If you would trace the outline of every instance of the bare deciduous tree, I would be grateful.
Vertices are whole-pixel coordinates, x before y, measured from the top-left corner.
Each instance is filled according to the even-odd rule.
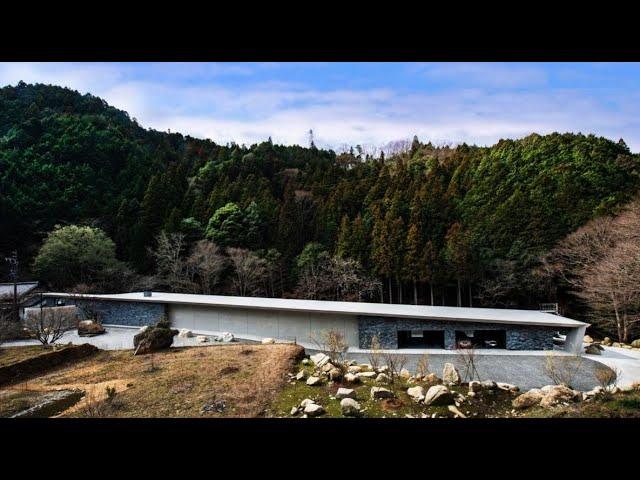
[[[192,252],[186,261],[186,266],[189,272],[192,283],[198,287],[199,293],[206,294],[213,294],[215,288],[219,283],[223,272],[227,264],[227,259],[222,253],[219,247],[213,242],[202,240],[197,243]]]
[[[318,349],[330,357],[332,364],[341,370],[344,370],[345,362],[345,357],[348,350],[348,344],[343,333],[337,330],[324,330],[318,333],[312,332],[310,336],[313,342]]]
[[[557,385],[563,385],[571,387],[572,382],[582,365],[582,356],[557,356],[552,352],[547,353],[544,371],[547,376]]]
[[[77,323],[77,307],[73,306],[62,306],[58,307],[44,307],[25,309],[25,324],[28,329],[33,332],[37,339],[44,345],[52,344],[61,338],[66,331],[75,327]]]
[[[264,280],[267,274],[266,261],[249,250],[237,248],[228,248],[227,252],[234,271],[232,281],[236,295],[249,296],[259,294],[264,284]]]
[[[172,233],[168,234],[162,230],[157,237],[157,244],[156,249],[150,252],[156,261],[157,269],[155,282],[163,287],[167,288],[171,291],[189,291],[193,289],[193,285],[190,279],[186,268],[186,264],[183,254],[186,247],[185,235],[180,233]]]
[[[371,339],[369,353],[368,351],[368,356],[369,362],[376,371],[381,365],[382,361],[382,354],[379,339],[377,335],[373,335]]]
[[[462,372],[462,380],[469,382],[475,380],[480,380],[480,376],[477,367],[478,356],[474,348],[463,348],[457,349],[458,359]]]

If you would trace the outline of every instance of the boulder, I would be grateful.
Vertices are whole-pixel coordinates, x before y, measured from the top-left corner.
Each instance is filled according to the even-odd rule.
[[[389,367],[388,365],[385,365],[378,367],[377,370],[378,373],[387,373],[389,371]]]
[[[91,337],[99,335],[106,333],[105,328],[99,323],[87,320],[79,322],[77,332],[79,337]]]
[[[495,390],[497,387],[497,383],[491,380],[481,381],[482,388],[485,390]]]
[[[394,398],[395,394],[393,392],[386,388],[382,387],[372,387],[370,393],[370,398],[375,400],[379,399],[390,398]]]
[[[469,392],[480,392],[482,389],[482,383],[478,381],[472,381],[470,382],[469,383]]]
[[[356,374],[361,372],[364,370],[358,365],[353,365],[348,367],[348,372],[354,374]]]
[[[390,383],[391,379],[390,378],[387,374],[383,373],[379,373],[375,379],[376,383],[385,384]]]
[[[360,415],[361,411],[361,407],[359,403],[352,398],[348,397],[342,399],[340,403],[341,411],[344,416],[356,416]]]
[[[311,399],[307,398],[303,400],[302,400],[300,404],[300,407],[303,408],[307,406],[309,404],[316,403]]]
[[[322,367],[325,364],[330,361],[330,357],[325,354],[320,352],[320,353],[315,354],[310,356],[311,361],[318,367]]]
[[[336,381],[341,379],[342,377],[342,373],[340,369],[333,367],[328,373],[329,379],[333,381]]]
[[[223,332],[219,337],[221,341],[226,343],[229,342],[233,342],[235,339],[234,335],[232,333],[228,332]]]
[[[196,337],[196,341],[199,343],[208,343],[209,339],[208,337],[203,335],[200,335]]]
[[[298,414],[299,412],[299,408],[295,406],[293,407],[292,407],[290,411],[290,415],[294,416]]]
[[[181,338],[190,338],[194,336],[191,330],[184,328],[179,330],[178,337]]]
[[[304,380],[306,377],[306,372],[303,370],[301,370],[296,374],[295,379],[298,380]]]
[[[612,341],[610,337],[605,337],[602,342],[602,344],[606,346],[610,346],[612,345]]]
[[[173,337],[179,332],[168,328],[162,328],[157,326],[155,327],[151,327],[146,330],[135,335],[133,341],[135,349],[135,354],[145,354],[169,348],[173,342]]]
[[[417,401],[422,401],[425,397],[425,391],[423,387],[421,386],[414,386],[416,387],[411,387],[407,389],[407,394],[413,399]]]
[[[407,380],[411,377],[411,373],[405,368],[402,368],[400,371],[399,376],[404,379]]]
[[[426,382],[430,384],[437,384],[441,383],[441,379],[434,373],[429,373],[425,378],[425,382]]]
[[[442,385],[436,385],[430,387],[427,391],[424,400],[425,405],[446,405],[453,404],[454,400],[453,396],[451,392],[446,386]]]
[[[321,384],[321,380],[319,377],[313,376],[311,376],[307,379],[306,384],[309,386],[318,386]]]
[[[516,397],[512,402],[512,406],[516,409],[525,409],[539,404],[544,397],[543,392],[539,389],[532,389]]]
[[[613,342],[612,345],[613,347],[620,348],[622,347],[622,344],[618,342]]]
[[[634,348],[640,348],[640,339],[636,339],[631,342],[631,346]]]
[[[458,369],[451,363],[444,363],[443,374],[442,380],[446,383],[454,385],[459,385],[461,382],[461,378]]]
[[[276,342],[274,338],[268,337],[267,338],[263,338],[261,342],[263,344],[275,344]]]
[[[322,372],[327,373],[333,369],[336,368],[331,362],[326,362],[321,369]]]
[[[357,377],[362,378],[373,378],[377,376],[376,372],[372,371],[366,371],[364,372],[360,372],[356,374]]]
[[[310,417],[313,417],[321,415],[325,412],[324,408],[320,405],[313,403],[308,403],[304,408],[303,412]]]
[[[586,346],[585,347],[585,352],[586,354],[597,355],[601,355],[601,351],[596,344],[592,343]]]
[[[593,343],[593,338],[588,335],[585,335],[583,341],[585,343]]]
[[[557,385],[545,391],[543,388],[544,397],[540,400],[540,406],[547,408],[555,406],[562,403],[569,403],[581,400],[582,398],[582,393],[563,385]]]
[[[302,361],[302,364],[305,365],[305,366],[310,364],[311,362],[308,358],[304,358]]]
[[[463,418],[467,418],[466,417],[455,405],[448,405],[448,410],[453,413],[455,417]]]
[[[360,364],[360,366],[362,369],[362,371],[370,371],[374,370],[371,364]]]
[[[349,383],[358,383],[360,382],[360,378],[356,375],[351,373],[346,373],[348,374],[344,375],[344,380]]]
[[[519,392],[519,387],[515,385],[501,382],[497,382],[497,387],[498,389],[515,393]]]
[[[335,396],[338,399],[350,398],[354,398],[356,397],[356,393],[354,389],[343,388],[339,388]]]

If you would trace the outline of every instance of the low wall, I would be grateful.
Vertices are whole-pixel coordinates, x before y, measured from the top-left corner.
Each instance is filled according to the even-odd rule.
[[[40,355],[15,363],[0,368],[0,385],[22,380],[29,377],[40,374],[71,361],[87,357],[99,351],[98,347],[88,344],[73,346],[66,346],[59,350],[53,350],[45,352]]]
[[[131,326],[137,326],[154,325],[167,314],[166,304],[158,303],[133,302],[102,300],[87,301],[71,299],[64,299],[67,305],[72,304],[78,306],[80,319],[84,319],[95,316],[94,313],[98,316],[97,320],[104,324]]]
[[[358,325],[359,335],[359,348],[370,349],[372,336],[377,335],[381,349],[398,349],[398,330],[431,330],[444,331],[445,349],[455,349],[455,331],[480,330],[506,330],[506,348],[514,350],[553,350],[553,333],[558,329],[551,327],[485,323],[477,322],[435,321],[431,320],[418,320],[395,318],[360,316]]]

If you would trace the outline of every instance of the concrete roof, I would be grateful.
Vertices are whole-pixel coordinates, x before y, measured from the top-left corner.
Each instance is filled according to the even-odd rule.
[[[34,289],[38,286],[38,281],[33,281],[31,282],[17,282],[17,293],[19,297],[25,294]],[[14,287],[14,283],[0,283],[0,298],[6,298],[13,299]]]
[[[500,309],[396,304],[328,301],[248,297],[153,292],[151,297],[143,297],[143,291],[119,294],[85,294],[45,293],[47,297],[96,299],[119,301],[127,301],[241,308],[334,314],[376,316],[441,320],[450,320],[474,322],[520,324],[559,327],[580,327],[588,324],[561,316],[533,310]]]

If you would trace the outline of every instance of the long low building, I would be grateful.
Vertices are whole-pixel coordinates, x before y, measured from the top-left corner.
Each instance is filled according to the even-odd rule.
[[[531,310],[477,308],[307,300],[149,292],[135,292],[120,294],[87,294],[45,293],[46,305],[77,305],[85,315],[98,315],[103,324],[135,326],[153,325],[162,318],[168,318],[175,328],[186,328],[195,332],[210,333],[230,332],[240,338],[272,338],[297,341],[302,344],[314,344],[323,331],[336,330],[342,333],[350,347],[369,348],[375,335],[382,349],[421,348],[452,349],[472,345],[476,348],[491,348],[515,350],[544,350],[553,348],[553,336],[559,332],[566,334],[565,349],[575,353],[580,352],[585,331],[588,324],[554,314]]]

